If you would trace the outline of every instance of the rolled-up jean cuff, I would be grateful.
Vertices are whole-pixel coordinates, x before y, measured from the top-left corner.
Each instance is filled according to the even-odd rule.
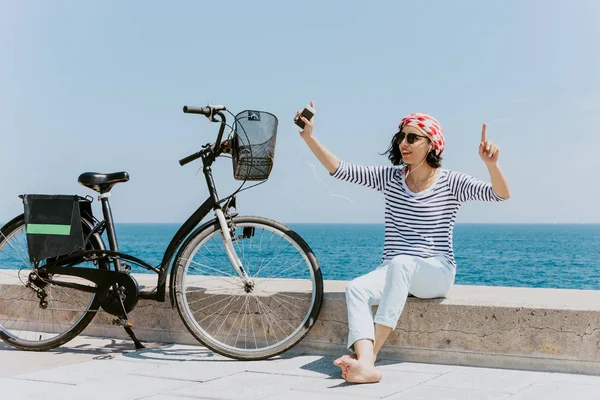
[[[380,317],[376,316],[374,319],[374,323],[381,325],[382,325],[395,329],[396,325],[397,325],[397,320],[395,320],[388,318]]]
[[[365,334],[364,332],[354,331],[349,331],[348,339],[347,348],[348,349],[354,352],[354,343],[359,340],[364,339],[372,340],[374,343],[374,336],[370,334]]]

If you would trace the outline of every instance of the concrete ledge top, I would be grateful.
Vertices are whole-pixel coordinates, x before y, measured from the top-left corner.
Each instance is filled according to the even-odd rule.
[[[451,290],[447,298],[428,299],[428,300],[410,297],[408,301],[426,301],[448,306],[452,305],[465,306],[506,307],[531,308],[578,311],[600,311],[600,291],[564,289],[487,286],[455,285]],[[345,288],[349,281],[335,280],[324,280],[324,291],[330,297],[345,297]],[[157,281],[157,274],[133,274],[141,286],[154,287]],[[300,286],[307,290],[306,285],[299,285],[296,280],[281,279],[270,287],[276,286],[286,290],[291,290],[296,286],[300,291]],[[17,283],[17,271],[4,270],[0,280],[0,284]]]
[[[595,311],[600,311],[600,291],[564,289],[487,286],[455,285],[452,289],[447,298],[426,300],[411,297],[408,301],[430,301],[445,305],[506,307],[515,307],[568,310]],[[324,280],[324,292],[330,296],[345,296],[345,288],[349,281],[335,280]],[[133,274],[140,284],[151,286],[156,284],[156,276],[147,274]]]
[[[437,302],[443,305],[515,307],[593,311],[600,311],[600,291],[545,288],[534,288],[491,286],[454,285],[447,298],[428,300]],[[342,292],[343,294],[348,281],[325,281],[325,291],[331,293]],[[416,301],[427,301],[422,298]]]

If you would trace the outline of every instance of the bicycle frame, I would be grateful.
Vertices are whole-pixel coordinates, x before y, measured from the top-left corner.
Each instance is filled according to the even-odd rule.
[[[234,268],[243,280],[249,280],[233,247],[227,220],[227,205],[224,212],[220,204],[224,201],[233,197],[232,195],[220,200],[217,193],[212,174],[211,166],[218,156],[222,153],[221,140],[226,124],[226,119],[222,113],[217,113],[221,118],[221,124],[216,144],[204,146],[204,150],[195,154],[187,159],[202,158],[203,170],[209,191],[209,196],[202,204],[180,227],[171,240],[158,267],[153,266],[131,255],[119,252],[118,245],[111,208],[108,199],[108,194],[102,194],[98,197],[102,204],[102,209],[104,220],[94,224],[90,221],[93,228],[86,238],[86,243],[95,234],[101,235],[104,229],[106,230],[110,251],[104,250],[92,250],[75,253],[68,257],[62,259],[59,264],[47,265],[44,269],[50,273],[65,273],[64,265],[68,265],[72,262],[76,263],[83,257],[88,256],[109,257],[114,259],[113,264],[116,272],[125,272],[120,260],[132,261],[141,266],[158,274],[157,284],[155,289],[149,292],[140,292],[140,298],[148,299],[162,302],[166,301],[166,283],[170,265],[176,253],[186,238],[191,238],[190,234],[211,211],[215,211],[216,219],[220,224],[226,251]],[[88,274],[80,269],[74,268],[69,274],[78,275],[96,282],[99,274]],[[197,232],[214,223],[212,219],[195,230]],[[170,304],[174,305],[174,293],[171,289]],[[75,285],[82,290],[88,290],[85,286]],[[170,284],[172,289],[173,282],[172,278]],[[60,272],[55,268],[63,268]]]

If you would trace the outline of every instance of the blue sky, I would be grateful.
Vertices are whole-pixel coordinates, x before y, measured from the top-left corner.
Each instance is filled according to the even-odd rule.
[[[501,147],[500,163],[510,182],[513,199],[501,204],[469,203],[462,208],[458,222],[600,222],[598,177],[600,112],[600,3],[592,0],[562,1],[389,1],[385,2],[315,1],[238,1],[220,2],[98,1],[0,1],[0,159],[0,221],[6,221],[22,210],[18,193],[94,193],[76,183],[83,171],[129,171],[132,180],[113,189],[111,200],[117,222],[182,222],[208,194],[202,176],[194,177],[199,164],[180,167],[177,160],[199,149],[201,145],[215,138],[217,126],[202,117],[182,114],[182,105],[226,104],[230,110],[263,109],[276,114],[280,121],[274,170],[268,182],[239,196],[240,213],[262,215],[286,222],[383,222],[383,199],[375,191],[330,179],[290,124],[295,111],[314,99],[317,109],[315,136],[343,160],[365,164],[387,164],[383,153],[401,118],[414,110],[434,115],[445,129],[447,142],[443,166],[488,180],[487,171],[477,152],[482,122],[488,122],[488,137]],[[215,163],[215,177],[222,195],[236,187],[229,158]],[[332,196],[308,163],[316,167],[317,175],[333,193],[353,200]]]

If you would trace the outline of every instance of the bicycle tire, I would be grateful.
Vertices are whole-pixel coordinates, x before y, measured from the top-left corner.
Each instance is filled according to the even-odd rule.
[[[244,305],[245,309],[241,321],[245,328],[239,326],[235,343],[226,342],[235,327],[242,309],[238,311],[234,322],[230,311],[224,318],[219,330],[224,326],[230,327],[227,337],[218,339],[219,331],[210,330],[210,326],[201,326],[195,315],[211,306],[206,305],[209,299],[217,297],[215,304],[224,302],[227,295],[232,295],[229,304],[241,301],[242,291],[235,292],[235,288],[244,290],[243,282],[224,255],[216,263],[230,269],[229,273],[215,276],[214,267],[193,261],[203,248],[209,248],[209,241],[216,237],[224,251],[220,225],[216,220],[194,235],[182,249],[175,262],[173,285],[177,309],[186,327],[195,338],[206,347],[226,357],[241,360],[257,360],[266,359],[285,352],[302,340],[310,331],[320,312],[323,296],[323,282],[320,267],[309,245],[296,233],[278,222],[260,217],[235,217],[232,221],[236,228],[234,234],[236,251],[248,273],[254,280],[255,286],[252,290],[256,306],[252,305],[249,293],[245,292]],[[262,247],[265,231],[288,243],[287,247],[279,252],[267,265],[263,261],[257,270],[258,260],[254,255],[263,253]],[[289,275],[296,275],[299,279],[274,275],[267,277],[261,276],[261,270],[282,254],[285,259],[284,265],[274,264],[279,273],[285,272]],[[300,307],[303,303],[308,305],[300,323],[296,326],[289,323],[290,314],[295,315],[291,307]],[[284,311],[279,320],[267,312],[264,318],[255,316],[272,305]],[[294,330],[281,341],[277,339],[278,328],[285,333],[279,321],[287,322]],[[248,332],[247,325],[252,324],[255,347],[248,349]],[[264,337],[258,340],[253,326],[262,322]],[[259,249],[253,248],[257,228],[262,230]],[[242,330],[245,337],[245,347],[236,346]],[[302,259],[296,264],[286,266],[290,259],[298,256]],[[198,302],[203,308],[193,311],[189,304]],[[305,273],[303,269],[291,269],[302,262],[307,268]],[[271,248],[272,236],[268,248],[264,250],[264,254],[274,254]],[[189,267],[209,274],[192,274]],[[276,343],[269,344],[268,334],[276,337]],[[221,309],[211,324],[225,312]],[[194,290],[186,290],[188,282]],[[310,284],[303,277],[310,276]],[[249,244],[249,249],[244,249],[245,244]],[[258,342],[266,344],[260,348]]]
[[[42,332],[23,329],[26,324],[35,323],[29,319],[35,317],[32,312],[24,319],[20,312],[24,307],[41,314],[33,304],[26,305],[29,299],[39,302],[33,298],[34,292],[26,288],[21,275],[21,271],[34,268],[30,262],[25,242],[18,243],[19,239],[25,241],[25,222],[23,214],[15,218],[0,229],[0,263],[8,262],[8,254],[3,260],[2,256],[7,247],[12,248],[15,254],[20,253],[18,262],[21,266],[18,272],[0,267],[0,285],[9,283],[0,293],[0,297],[4,304],[4,310],[0,306],[0,339],[12,346],[27,351],[46,351],[60,346],[70,341],[84,330],[92,320],[99,308],[99,303],[96,293],[90,294],[90,300],[86,309],[79,310],[82,314],[67,330],[44,340],[40,339],[45,335],[50,335],[57,332]],[[104,245],[99,235],[92,235],[87,250],[95,249],[100,250],[104,249]],[[13,332],[18,330],[21,334],[31,332],[30,336],[34,338],[38,336],[39,340],[25,340]],[[65,310],[50,308],[50,316],[54,317],[54,311],[62,312],[63,316],[68,316],[69,309]],[[89,233],[92,225],[83,219],[83,234]],[[21,302],[16,311],[6,304],[12,300]],[[56,301],[52,299],[48,302],[53,308],[54,303],[65,303],[62,299],[58,301],[59,294]],[[62,325],[52,321],[50,328],[54,330]],[[49,330],[49,324],[43,321],[40,328]],[[16,327],[10,328],[6,326],[11,320]],[[96,263],[96,268],[107,268],[101,263]],[[23,284],[22,288],[20,284],[14,285],[16,277]],[[11,297],[16,293],[21,298],[15,299]],[[16,329],[17,322],[21,324],[21,329]],[[76,301],[73,297],[69,295],[69,301]],[[48,284],[53,290],[58,287]],[[40,327],[40,320],[35,324]],[[40,305],[39,309],[46,310]],[[4,317],[9,318],[5,322]],[[20,246],[16,249],[15,244]],[[16,240],[11,243],[12,238]]]

